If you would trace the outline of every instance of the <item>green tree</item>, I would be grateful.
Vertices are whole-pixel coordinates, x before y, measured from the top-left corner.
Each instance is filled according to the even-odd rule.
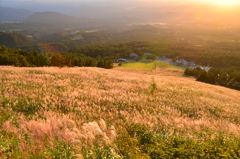
[[[146,59],[152,60],[156,60],[156,55],[150,54],[152,55],[147,55]]]
[[[207,72],[206,71],[202,71],[199,76],[198,76],[196,80],[198,81],[205,82],[207,79]]]
[[[207,78],[205,82],[211,84],[216,84],[216,79],[213,73],[207,73]]]

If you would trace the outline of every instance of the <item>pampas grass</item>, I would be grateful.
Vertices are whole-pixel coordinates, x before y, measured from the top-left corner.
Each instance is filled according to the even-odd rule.
[[[98,68],[60,68],[54,67],[32,68],[20,68],[8,66],[2,66],[0,69],[1,113],[7,115],[1,117],[2,129],[6,132],[15,134],[19,140],[24,151],[29,155],[33,151],[37,151],[32,148],[30,143],[37,143],[42,150],[48,143],[54,147],[56,137],[61,139],[67,143],[74,146],[78,145],[77,151],[81,151],[82,147],[92,145],[94,148],[94,143],[97,139],[106,144],[112,145],[121,130],[125,127],[126,123],[141,123],[148,127],[151,131],[158,132],[163,126],[171,134],[177,134],[181,136],[186,136],[194,138],[200,138],[194,133],[208,131],[212,133],[225,133],[236,137],[240,137],[240,92],[226,88],[198,82],[191,78],[182,77],[183,70],[179,70],[174,68],[158,68],[152,71],[134,69],[118,68],[109,70]],[[28,140],[24,139],[27,133]],[[154,90],[149,90],[152,89],[154,83]]]

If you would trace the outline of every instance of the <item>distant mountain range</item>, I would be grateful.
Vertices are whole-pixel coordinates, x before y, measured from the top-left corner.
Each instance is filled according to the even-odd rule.
[[[240,15],[239,5],[229,10],[225,10],[220,8],[214,8],[208,5],[200,5],[184,4],[186,5],[160,6],[138,6],[129,8],[127,7],[105,6],[79,6],[71,7],[67,6],[58,11],[53,11],[35,12],[23,9],[16,9],[5,7],[0,7],[0,21],[25,21],[29,22],[50,23],[75,23],[81,21],[80,19],[88,21],[94,20],[92,21],[104,23],[106,22],[116,23],[152,23],[156,22],[160,23],[177,22],[175,23],[190,21],[198,21],[207,22],[214,21],[218,22],[225,23],[230,20],[233,22],[235,21],[237,22]]]
[[[22,21],[29,22],[48,23],[73,23],[79,21],[79,19],[75,17],[71,16],[68,16],[61,13],[49,11],[47,12],[35,12],[35,13],[31,11],[23,9],[17,9],[6,7],[4,7],[0,6],[0,21]]]
[[[61,13],[53,12],[38,12],[34,13],[23,21],[31,22],[46,23],[75,23],[79,21],[79,19],[72,16],[68,16]]]
[[[15,9],[7,7],[4,7],[0,6],[0,21],[21,21],[25,19],[30,16],[30,15],[34,13],[34,12],[28,10],[22,9]]]

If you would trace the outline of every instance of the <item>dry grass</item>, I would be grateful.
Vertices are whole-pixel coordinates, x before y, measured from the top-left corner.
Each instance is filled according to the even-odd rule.
[[[15,118],[1,119],[3,124],[2,128],[7,132],[11,132],[17,135],[21,139],[26,134],[30,135],[30,140],[44,146],[44,138],[48,136],[53,145],[54,137],[59,137],[70,143],[76,144],[80,143],[91,144],[97,138],[107,143],[112,143],[116,137],[119,130],[123,127],[126,122],[142,123],[154,131],[159,131],[159,127],[166,127],[170,133],[188,137],[197,138],[193,133],[200,132],[209,131],[213,133],[226,133],[240,138],[240,92],[223,87],[197,82],[190,78],[182,77],[182,70],[170,68],[159,68],[152,71],[121,68],[117,68],[109,70],[98,68],[59,68],[55,67],[33,68],[5,67],[0,67],[1,112],[9,111]],[[30,147],[28,143],[22,142],[22,150],[30,149],[30,151],[35,147]],[[33,106],[27,110],[24,109],[27,104]],[[157,87],[152,87],[154,83]]]

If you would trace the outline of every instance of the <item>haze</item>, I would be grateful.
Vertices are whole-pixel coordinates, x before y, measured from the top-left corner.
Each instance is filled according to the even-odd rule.
[[[6,16],[1,19],[0,20],[7,21],[16,21],[29,20],[30,12],[32,14],[35,12],[55,12],[74,17],[74,18],[97,19],[102,21],[104,19],[112,22],[125,23],[123,24],[134,23],[156,23],[173,22],[177,23],[187,21],[197,21],[201,23],[208,21],[213,21],[213,22],[221,20],[225,22],[230,20],[235,23],[240,15],[240,11],[239,6],[236,0],[208,0],[210,1],[205,0],[201,1],[193,0],[184,1],[180,0],[139,0],[141,1],[133,0],[92,0],[88,1],[84,0],[69,0],[71,1],[63,0],[0,0],[0,6],[2,6],[17,9],[25,9],[29,14],[24,14],[26,15],[19,18],[10,17],[12,18],[7,17],[8,14],[4,13]],[[14,11],[9,11],[10,15]],[[21,14],[16,13],[17,16],[20,16]],[[69,19],[67,22],[69,23]]]

